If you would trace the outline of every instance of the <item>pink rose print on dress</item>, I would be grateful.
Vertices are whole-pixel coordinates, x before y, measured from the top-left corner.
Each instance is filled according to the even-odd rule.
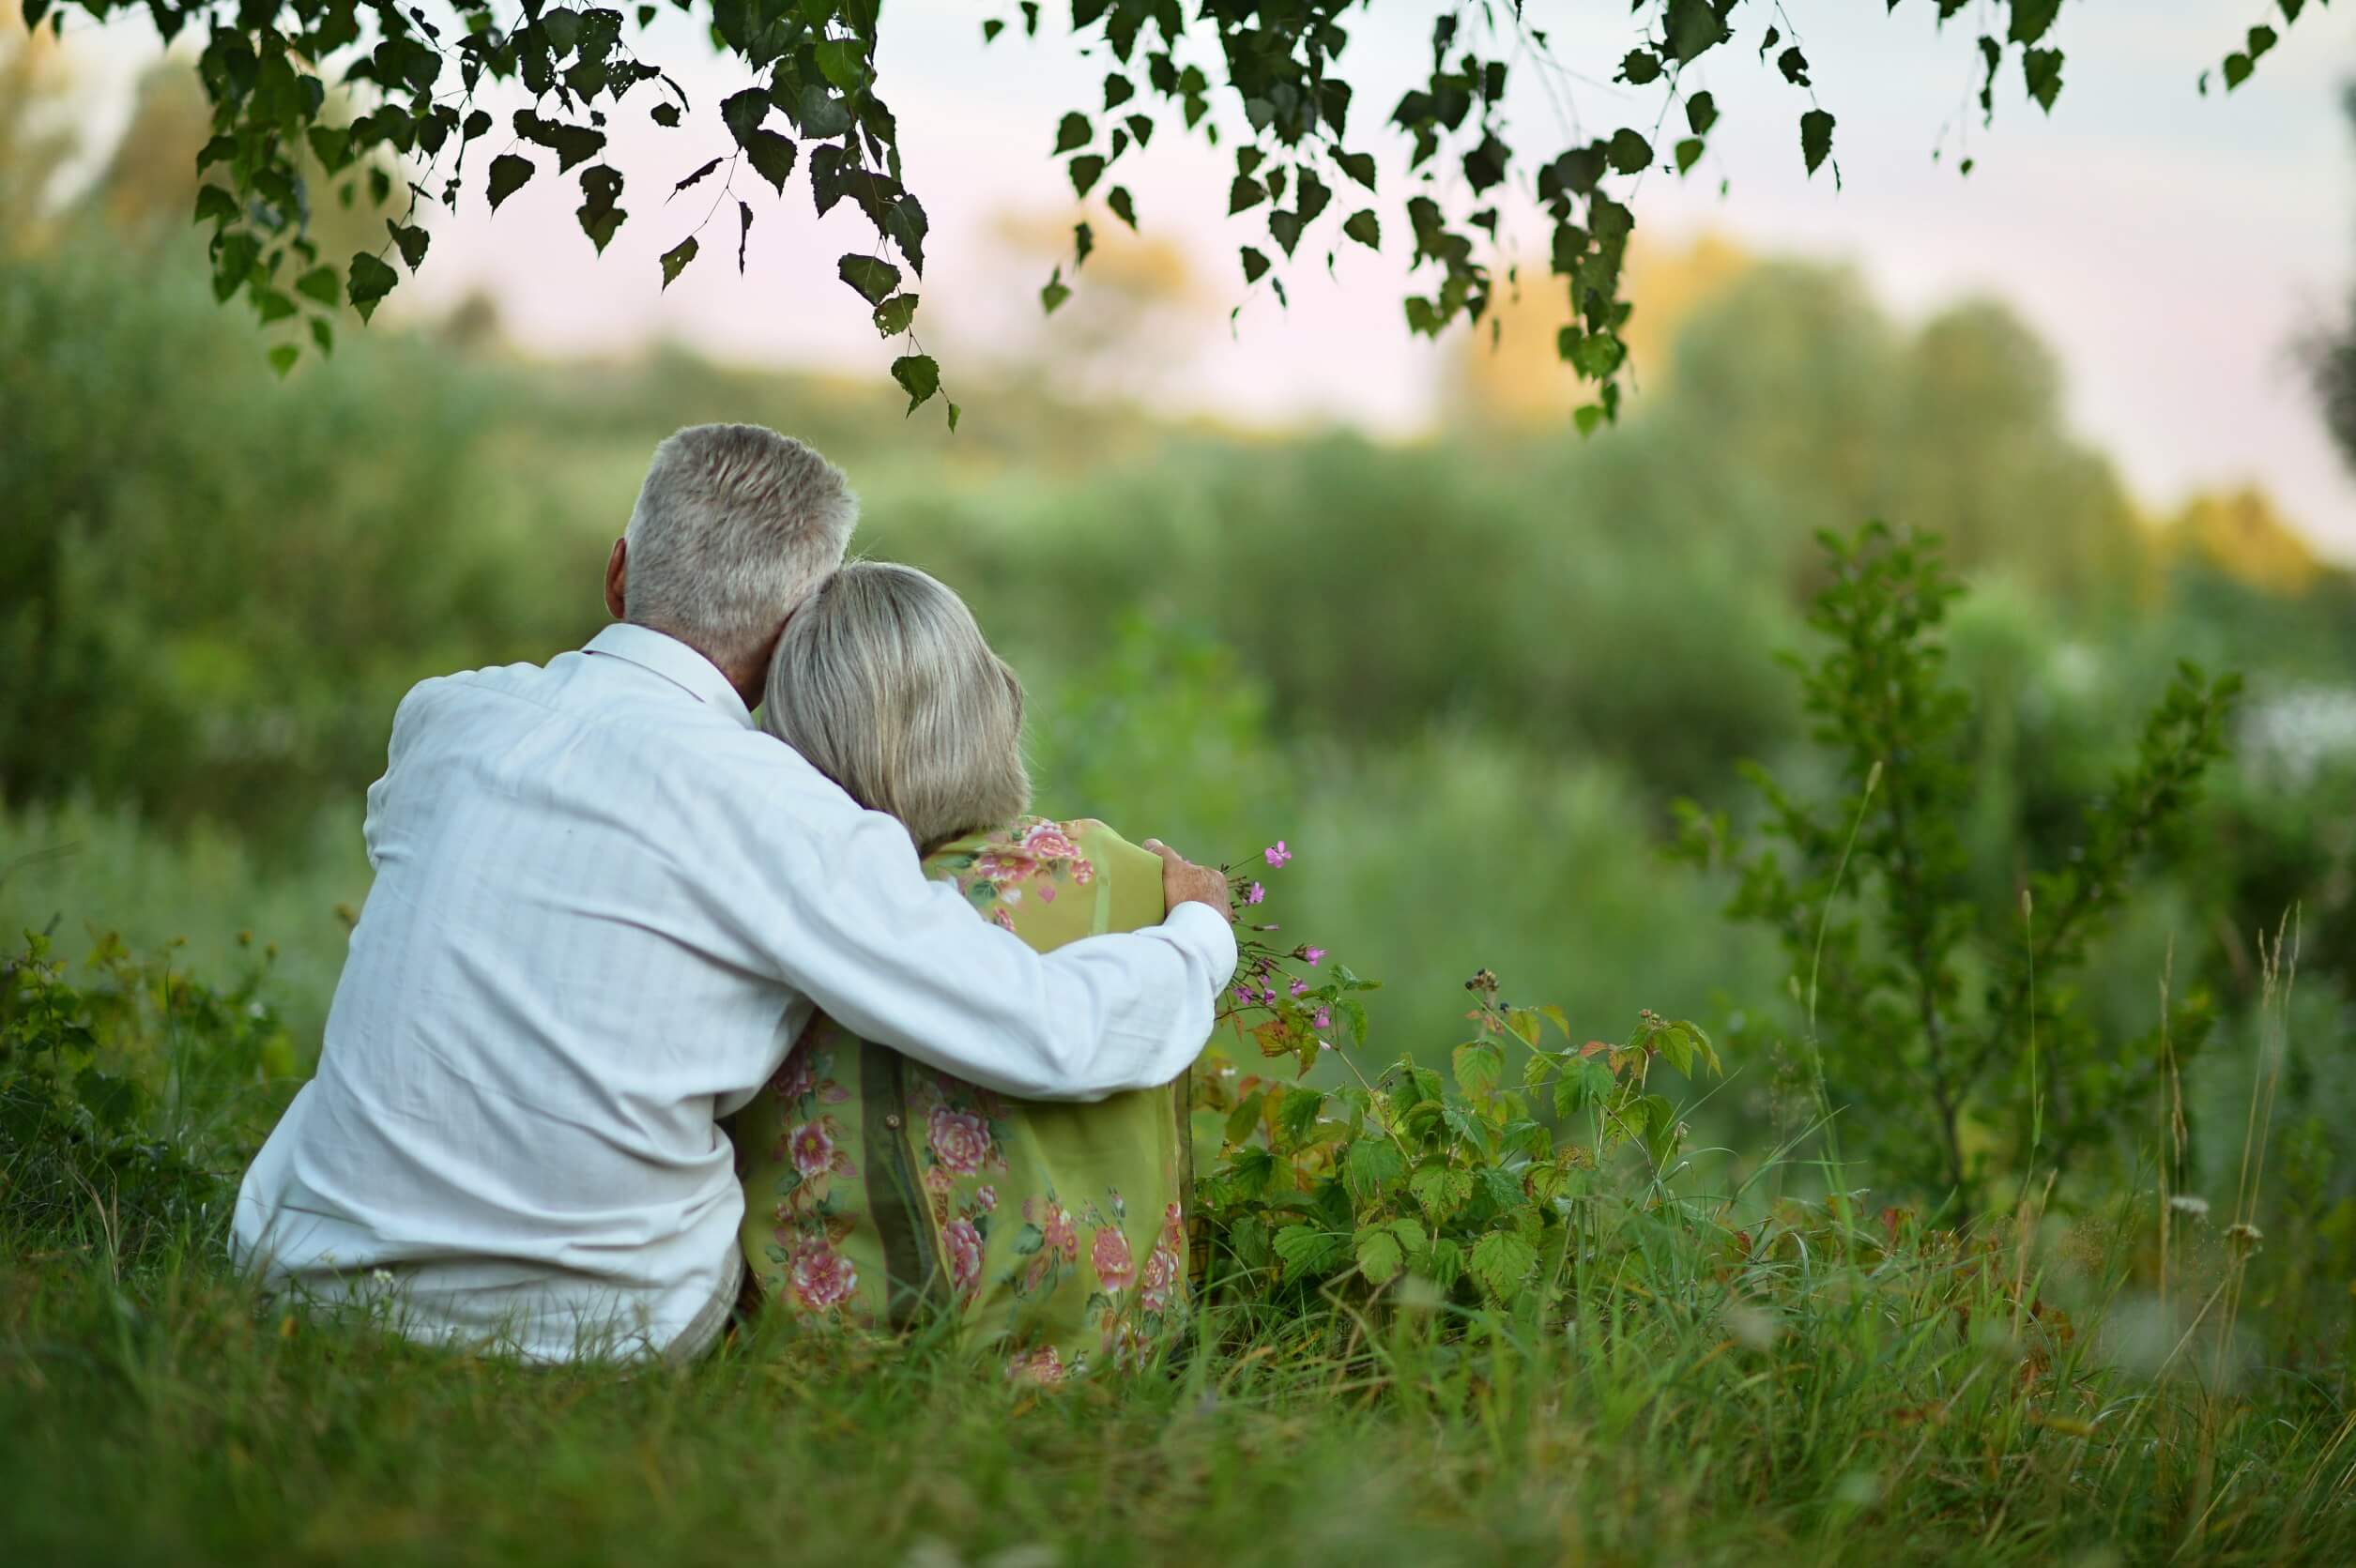
[[[791,1104],[805,1096],[813,1096],[824,1103],[841,1103],[849,1098],[848,1091],[833,1079],[818,1076],[818,1052],[798,1047],[788,1058],[773,1081],[773,1089],[781,1102]]]
[[[1012,919],[1003,907],[992,908],[989,918],[989,922],[1011,933],[1015,930]]]
[[[980,1170],[990,1150],[990,1136],[987,1123],[978,1116],[952,1110],[945,1105],[936,1105],[929,1114],[928,1142],[941,1166],[956,1176],[969,1176]]]
[[[1094,875],[1094,863],[1085,859],[1079,859],[1074,861],[1070,874],[1072,881],[1077,885],[1086,886],[1093,882]]]
[[[1141,1273],[1140,1302],[1144,1312],[1151,1314],[1166,1313],[1177,1295],[1181,1273],[1178,1254],[1165,1241],[1156,1245],[1148,1257]]]
[[[780,1099],[790,1102],[816,1092],[818,1083],[811,1054],[798,1049],[786,1061],[775,1081],[775,1091]]]
[[[1061,1255],[1065,1261],[1077,1261],[1078,1254],[1077,1227],[1072,1217],[1051,1198],[1047,1205],[1042,1229],[1044,1234],[1043,1256]]]
[[[942,1233],[954,1286],[960,1295],[971,1295],[978,1285],[983,1269],[983,1241],[976,1227],[966,1220],[957,1219],[946,1225]]]
[[[1118,1228],[1108,1226],[1095,1230],[1091,1248],[1091,1259],[1100,1282],[1109,1292],[1117,1293],[1127,1288],[1136,1280],[1135,1267],[1129,1243]]]
[[[1022,841],[1021,847],[1024,853],[1041,860],[1052,860],[1077,859],[1079,852],[1078,846],[1058,824],[1042,824],[1030,830]]]
[[[823,1243],[809,1243],[794,1253],[790,1280],[796,1298],[807,1308],[821,1311],[831,1309],[849,1300],[857,1287],[857,1274],[851,1261]]]
[[[1107,1333],[1103,1347],[1110,1364],[1117,1370],[1141,1369],[1148,1363],[1152,1351],[1151,1343],[1143,1333],[1133,1329],[1114,1329]]]
[[[796,1170],[807,1180],[835,1171],[838,1160],[847,1167],[849,1160],[837,1150],[830,1127],[821,1120],[805,1123],[790,1132],[788,1142],[789,1156]]]
[[[987,1184],[978,1188],[974,1195],[974,1205],[981,1210],[987,1212],[995,1210],[998,1199],[994,1187]]]
[[[985,853],[978,857],[972,868],[972,875],[1002,885],[1019,882],[1033,874],[1039,868],[1025,855],[1002,853]]]
[[[1048,1346],[1033,1351],[1017,1352],[1008,1365],[1007,1374],[1010,1380],[1032,1382],[1043,1386],[1056,1386],[1063,1380],[1064,1371],[1059,1353],[1054,1347]]]

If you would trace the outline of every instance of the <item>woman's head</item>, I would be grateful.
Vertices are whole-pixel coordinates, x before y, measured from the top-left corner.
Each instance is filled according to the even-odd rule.
[[[761,718],[767,731],[788,744],[864,807],[899,818],[922,853],[968,832],[996,827],[1022,814],[1029,804],[1029,782],[1021,754],[1022,691],[1013,672],[992,653],[964,602],[945,586],[912,567],[855,561],[828,577],[788,620],[769,668]]]

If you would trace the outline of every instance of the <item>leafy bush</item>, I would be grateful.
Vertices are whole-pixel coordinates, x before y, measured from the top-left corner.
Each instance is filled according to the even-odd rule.
[[[0,405],[8,412],[0,472],[9,520],[0,536],[0,797],[15,808],[84,796],[178,826],[211,817],[269,843],[380,769],[390,715],[402,692],[422,676],[559,647],[593,624],[598,544],[591,539],[524,539],[502,526],[503,479],[479,458],[495,391],[484,379],[453,373],[417,340],[366,343],[310,369],[298,389],[276,387],[237,324],[219,313],[177,248],[138,252],[83,233],[48,257],[0,256]],[[551,596],[535,577],[568,540],[578,550],[568,593]]]
[[[1370,987],[1345,967],[1304,991],[1277,990],[1264,965],[1256,999],[1241,1006],[1271,1014],[1251,1031],[1266,1056],[1293,1058],[1302,1074],[1333,1051],[1358,1081],[1328,1090],[1243,1074],[1222,1059],[1198,1074],[1196,1107],[1223,1119],[1222,1161],[1200,1182],[1196,1210],[1212,1245],[1210,1289],[1299,1311],[1327,1280],[1349,1275],[1372,1291],[1410,1274],[1431,1299],[1491,1305],[1540,1324],[1560,1317],[1564,1256],[1591,1181],[1614,1180],[1606,1164],[1618,1149],[1641,1150],[1646,1175],[1665,1174],[1686,1135],[1675,1103],[1648,1084],[1658,1061],[1690,1076],[1698,1063],[1717,1071],[1715,1051],[1699,1027],[1646,1014],[1621,1046],[1592,1041],[1575,1050],[1561,1010],[1502,1002],[1497,979],[1485,969],[1467,982],[1477,1034],[1453,1051],[1452,1084],[1408,1054],[1369,1082],[1350,1058],[1366,1033],[1354,994]],[[1583,1138],[1559,1139],[1548,1122],[1580,1124]],[[1509,1076],[1507,1045],[1526,1054]],[[1549,1049],[1544,1030],[1551,1022],[1564,1043]]]
[[[2210,765],[2223,755],[2240,677],[2210,678],[2187,663],[2145,723],[2136,756],[2084,811],[2064,865],[2020,883],[2016,922],[1991,921],[1971,895],[1962,828],[1973,814],[1978,780],[1963,755],[1970,700],[1945,674],[1940,627],[1959,588],[1945,573],[1935,543],[1869,525],[1853,542],[1824,535],[1833,571],[1810,617],[1831,647],[1800,671],[1808,712],[1845,789],[1830,802],[1809,804],[1756,766],[1748,770],[1766,805],[1765,845],[1750,845],[1726,821],[1689,806],[1681,853],[1697,862],[1732,861],[1744,878],[1729,915],[1776,931],[1790,960],[1821,1110],[1877,1177],[1952,1195],[1966,1214],[1985,1204],[1999,1176],[2021,1176],[2040,1158],[2057,1169],[2101,1155],[2121,1156],[2120,1115],[2155,1104],[2158,1087],[2198,1044],[2207,1011],[2199,996],[2125,1049],[2104,1045],[2072,1004],[2071,982],[2149,860],[2184,829]]]

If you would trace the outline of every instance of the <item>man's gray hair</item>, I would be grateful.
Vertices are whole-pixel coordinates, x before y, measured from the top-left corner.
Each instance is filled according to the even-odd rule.
[[[842,473],[810,447],[761,426],[728,424],[683,428],[659,445],[653,456],[626,530],[625,618],[685,641],[724,669],[735,669],[761,656],[787,617],[842,560],[858,509]]]
[[[864,561],[849,564],[825,581],[788,622],[770,666],[761,715],[764,729],[792,747],[864,807],[899,818],[923,854],[967,833],[1003,826],[1027,809],[1031,788],[1021,752],[1022,690],[1016,674],[992,652],[963,601],[933,577],[907,566]]]

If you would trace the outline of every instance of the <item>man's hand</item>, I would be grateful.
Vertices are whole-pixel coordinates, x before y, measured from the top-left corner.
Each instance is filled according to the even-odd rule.
[[[1192,902],[1207,905],[1233,923],[1235,917],[1225,875],[1217,868],[1193,864],[1156,839],[1147,839],[1141,846],[1157,854],[1164,862],[1163,886],[1166,916],[1184,903]]]

